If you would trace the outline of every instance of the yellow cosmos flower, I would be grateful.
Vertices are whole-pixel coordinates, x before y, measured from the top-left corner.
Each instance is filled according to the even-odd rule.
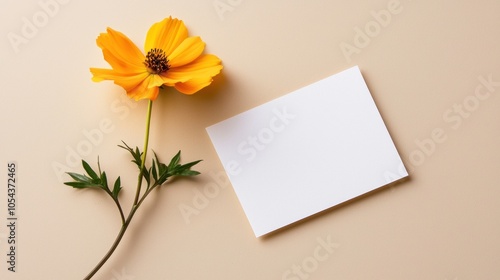
[[[205,44],[200,37],[188,37],[188,31],[183,21],[170,17],[152,25],[147,34],[143,52],[125,35],[108,27],[106,33],[101,33],[96,40],[97,44],[102,50],[104,58],[113,69],[91,68],[90,70],[93,75],[92,81],[112,80],[118,85],[125,89],[128,96],[137,100],[146,99],[153,100],[157,98],[160,86],[170,86],[185,94],[192,94],[211,84],[213,77],[220,73],[222,68],[221,61],[217,56],[209,54],[203,54]]]

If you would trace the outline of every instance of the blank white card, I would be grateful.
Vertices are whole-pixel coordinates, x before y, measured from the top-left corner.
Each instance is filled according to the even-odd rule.
[[[407,176],[407,172],[379,113],[358,67],[356,66],[302,88],[276,99],[211,126],[206,129],[210,137],[254,232],[258,237],[383,186]]]

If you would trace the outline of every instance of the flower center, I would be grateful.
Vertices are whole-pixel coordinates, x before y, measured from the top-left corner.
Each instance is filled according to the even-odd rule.
[[[144,61],[144,65],[148,68],[149,72],[155,74],[160,74],[167,71],[170,67],[168,63],[169,61],[164,51],[160,49],[156,48],[154,48],[149,51],[146,56],[146,60]]]

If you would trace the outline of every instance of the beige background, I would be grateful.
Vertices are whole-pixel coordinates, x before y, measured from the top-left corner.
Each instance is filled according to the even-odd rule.
[[[111,201],[104,193],[74,190],[64,185],[52,167],[61,166],[80,171],[73,154],[79,147],[83,158],[94,164],[98,154],[109,177],[121,176],[126,187],[121,196],[127,210],[134,194],[135,170],[126,152],[116,147],[122,139],[131,145],[142,146],[146,102],[128,102],[121,89],[110,83],[92,84],[88,67],[107,67],[94,40],[108,26],[124,32],[141,47],[149,25],[169,15],[183,19],[193,35],[200,35],[207,44],[207,51],[221,56],[225,69],[211,87],[193,96],[163,92],[153,110],[151,146],[165,160],[181,148],[184,160],[204,159],[198,169],[204,173],[195,180],[179,180],[153,194],[140,211],[117,251],[95,278],[108,280],[145,279],[369,279],[435,279],[439,280],[498,279],[500,272],[500,148],[500,96],[499,44],[500,0],[412,1],[408,0],[344,1],[246,1],[242,0],[138,1],[7,1],[0,3],[0,42],[2,99],[0,103],[1,146],[0,193],[0,279],[81,279],[97,262],[111,244],[119,228],[119,217]],[[411,175],[410,179],[314,217],[261,239],[255,238],[232,188],[225,180],[222,167],[206,132],[205,127],[354,65],[359,65],[388,128]],[[6,162],[14,159],[18,164],[18,273],[7,272],[6,195]],[[84,133],[96,133],[96,129],[105,130],[90,145]],[[374,20],[382,9],[392,14],[381,24]],[[216,194],[201,203],[198,196],[210,188]],[[191,206],[197,213],[185,218],[179,210]],[[23,35],[26,22],[37,23],[36,29]],[[24,39],[18,45],[11,43],[12,34]],[[320,240],[334,243],[328,251],[323,248]],[[488,87],[481,86],[481,79],[496,81]],[[348,44],[355,53],[348,55],[341,50]],[[371,34],[363,40],[357,28]],[[52,3],[48,13],[40,3]]]

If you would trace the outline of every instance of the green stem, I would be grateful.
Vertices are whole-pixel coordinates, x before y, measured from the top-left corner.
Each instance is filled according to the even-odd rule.
[[[141,160],[141,165],[138,177],[137,188],[135,197],[133,205],[137,205],[139,198],[141,190],[143,173],[144,168],[146,159],[148,146],[151,117],[152,107],[153,101],[149,99],[148,107],[146,123],[146,130],[144,144],[143,152]]]
[[[101,260],[94,268],[84,279],[84,280],[88,280],[92,278],[97,272],[105,263],[110,257],[113,253],[119,244],[127,229],[129,225],[131,220],[135,213],[138,207],[134,206],[133,206],[125,223],[123,223],[121,228],[114,242],[111,247],[106,254]]]
[[[147,154],[151,118],[152,106],[153,101],[149,99],[148,107],[146,123],[146,130],[144,144],[144,148],[141,160],[141,165],[138,178],[136,193],[135,197],[134,202],[127,218],[122,224],[122,226],[115,240],[109,250],[101,260],[94,268],[83,280],[88,280],[92,278],[97,272],[106,262],[114,252],[118,246],[122,239],[135,213],[139,207],[154,187],[147,190],[143,195],[139,201],[141,190],[143,174],[143,170],[145,166],[145,162]],[[124,217],[122,213],[122,222]],[[121,210],[121,207],[118,208]]]
[[[118,199],[115,199],[113,196],[112,198],[113,200],[117,206],[117,207],[119,211],[122,222],[122,226],[125,222],[125,217],[121,206]]]

